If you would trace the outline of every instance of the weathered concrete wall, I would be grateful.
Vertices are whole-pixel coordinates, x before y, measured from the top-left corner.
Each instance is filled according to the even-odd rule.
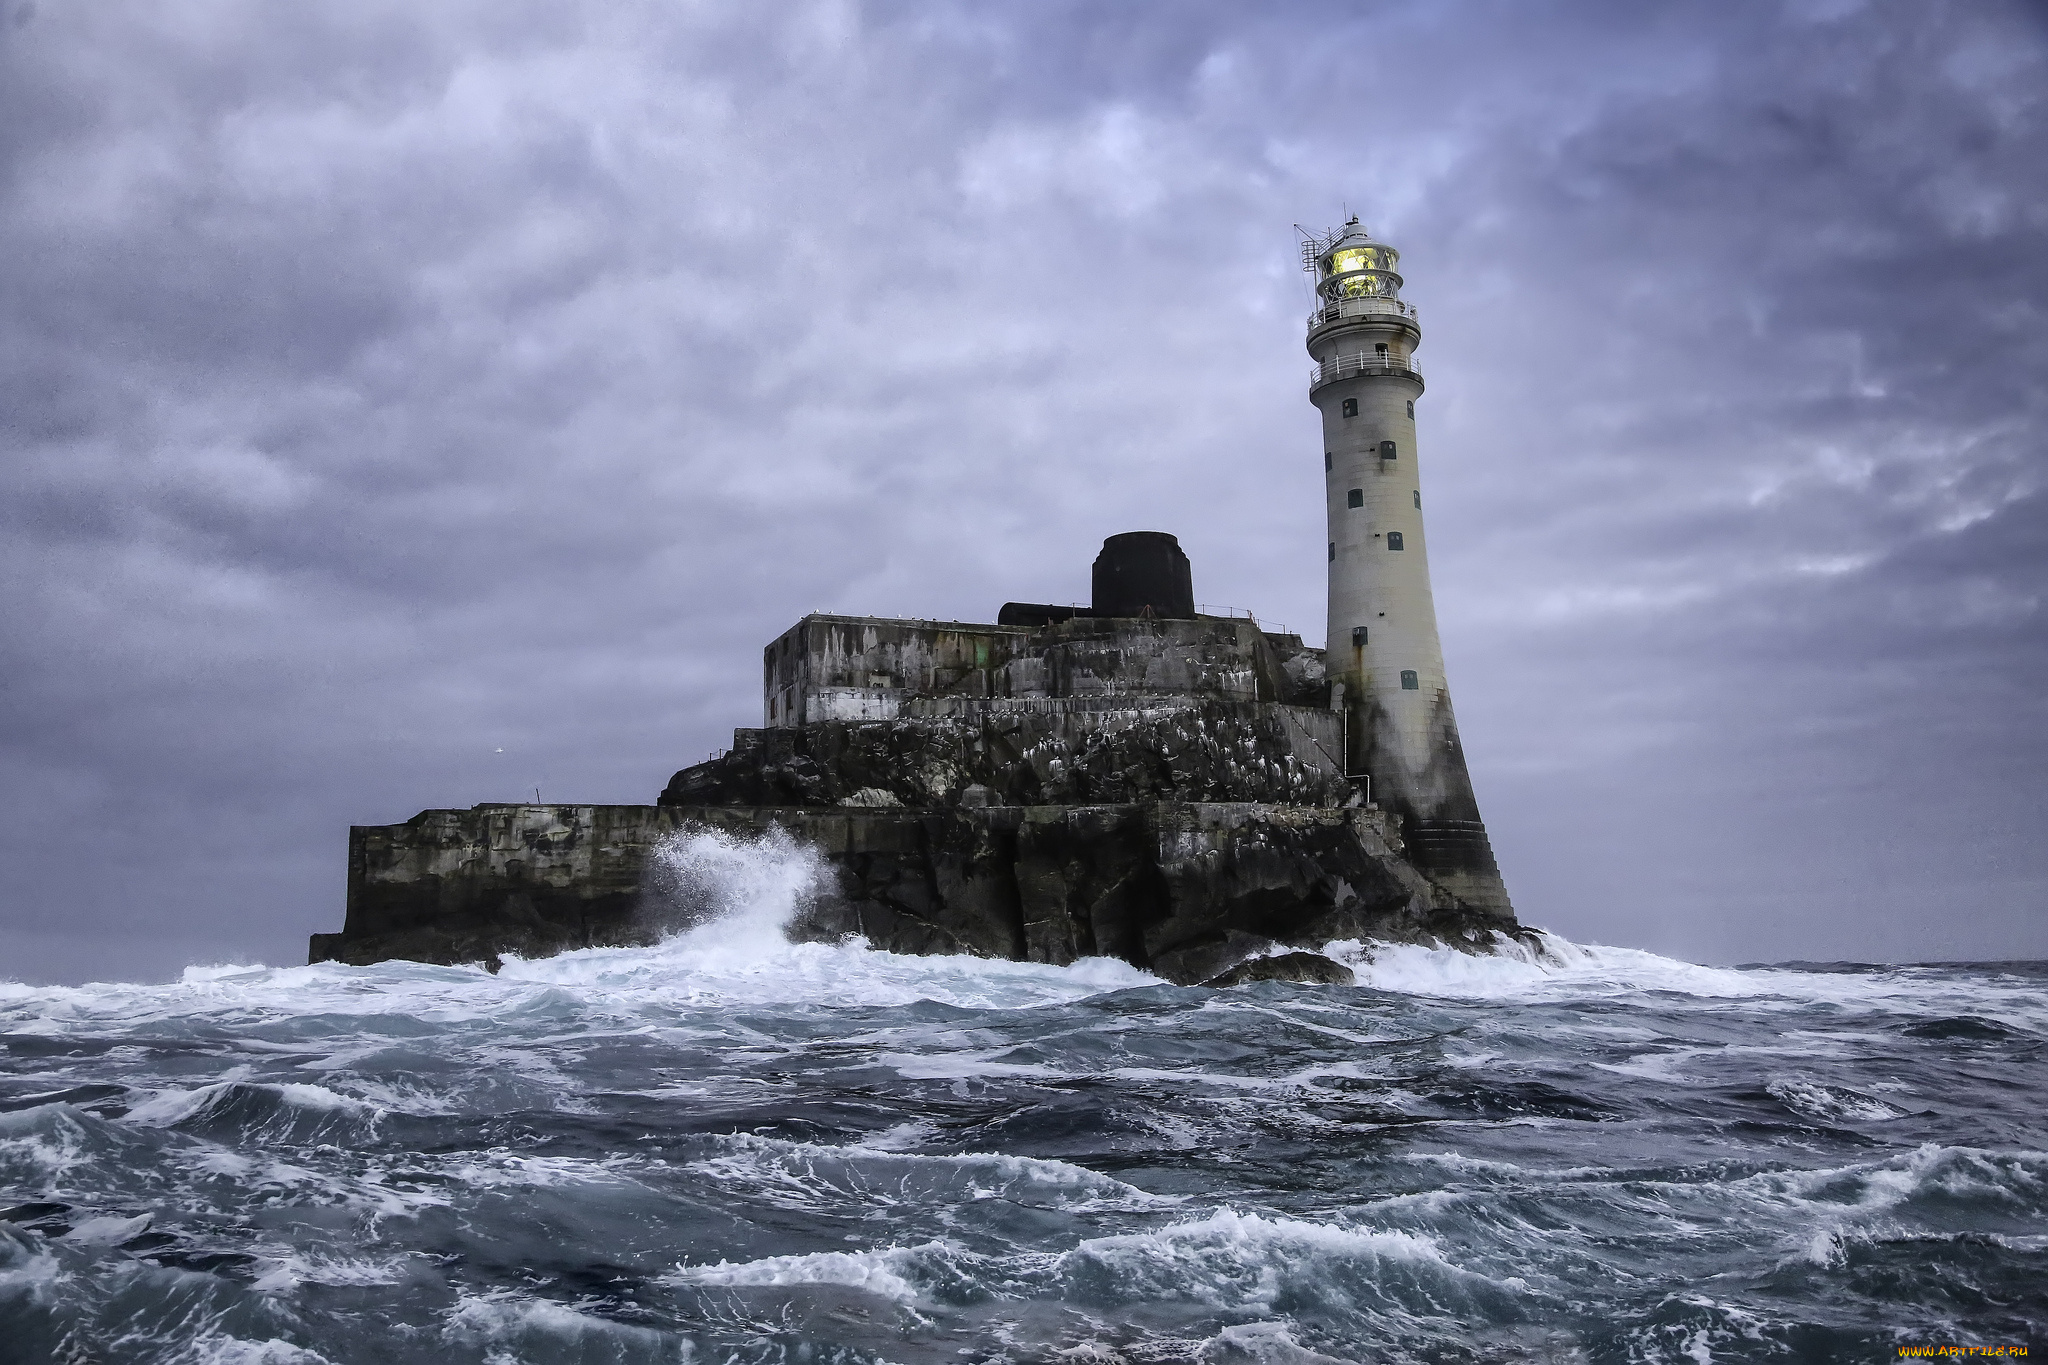
[[[764,724],[779,727],[834,721],[870,721],[891,719],[907,696],[992,695],[992,680],[1030,637],[1030,631],[993,625],[836,616],[813,613],[764,649]]]
[[[490,804],[466,810],[427,810],[401,825],[353,827],[350,831],[346,919],[341,933],[313,935],[312,960],[373,961],[395,958],[440,962],[487,960],[503,952],[538,957],[570,948],[644,941],[636,922],[648,849],[674,825],[669,814],[646,806],[535,806]]]
[[[1273,942],[1315,947],[1332,938],[1455,939],[1514,924],[1474,913],[1408,867],[1385,817],[1373,810],[1234,803],[1155,802],[1108,805],[932,809],[485,805],[465,811],[428,811],[403,824],[351,830],[348,916],[342,933],[313,936],[312,960],[493,961],[503,953],[538,956],[577,947],[651,942],[674,924],[671,912],[650,889],[655,846],[681,828],[696,826],[753,834],[778,826],[821,853],[834,878],[793,929],[798,938],[864,934],[875,947],[907,953],[958,953],[1060,964],[1097,954],[1120,957],[1178,981],[1200,981]]]
[[[1267,701],[1320,707],[1328,703],[1320,651],[1306,649],[1297,636],[1263,632],[1250,620],[1216,617],[1175,620],[1079,618],[1034,628],[809,615],[764,650],[764,723],[773,729],[840,721],[891,721],[918,698],[1063,698],[1102,695],[1141,695],[1235,702]]]

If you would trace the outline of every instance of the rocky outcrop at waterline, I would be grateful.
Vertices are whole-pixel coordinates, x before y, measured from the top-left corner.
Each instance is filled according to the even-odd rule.
[[[1220,989],[1266,981],[1312,984],[1354,985],[1357,976],[1351,968],[1319,953],[1302,951],[1266,954],[1243,961],[1201,984]]]
[[[697,827],[754,837],[775,828],[818,853],[828,874],[787,931],[796,939],[830,940],[857,933],[878,949],[917,954],[961,953],[1062,965],[1089,956],[1119,957],[1174,981],[1196,983],[1282,945],[1314,947],[1340,939],[1475,943],[1514,924],[1467,913],[1407,865],[1385,814],[1368,808],[1198,802],[1149,802],[1107,805],[958,808],[848,807],[482,805],[469,810],[428,811],[401,825],[355,828],[350,843],[348,918],[343,932],[314,937],[312,959],[365,963],[395,958],[448,963],[542,956],[574,948],[651,943],[669,930],[654,853],[663,840]]]

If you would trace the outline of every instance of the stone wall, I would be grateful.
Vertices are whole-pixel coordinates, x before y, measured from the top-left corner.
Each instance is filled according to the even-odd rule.
[[[1298,636],[1265,632],[1249,619],[1212,617],[1177,620],[1081,617],[1032,628],[813,614],[786,632],[764,650],[764,725],[782,728],[833,722],[871,722],[893,720],[914,700],[935,698],[1026,699],[1140,695],[1229,702],[1271,702],[1324,708],[1328,702],[1320,652],[1303,646]]]

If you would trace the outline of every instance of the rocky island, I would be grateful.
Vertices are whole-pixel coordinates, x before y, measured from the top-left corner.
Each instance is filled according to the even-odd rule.
[[[1284,954],[1350,938],[1482,946],[1519,930],[1474,798],[1445,678],[1427,566],[1415,432],[1419,322],[1399,294],[1398,255],[1353,223],[1304,248],[1319,300],[1309,320],[1310,398],[1322,414],[1329,576],[1327,649],[1244,618],[1197,612],[1189,562],[1173,535],[1147,530],[1109,537],[1095,562],[1090,606],[1007,603],[993,624],[809,615],[765,648],[762,727],[736,731],[731,751],[677,773],[652,805],[483,805],[351,830],[345,927],[312,937],[312,960],[471,962],[651,941],[665,931],[654,850],[681,830],[785,834],[819,853],[832,875],[788,929],[794,937],[864,936],[874,948],[921,954],[967,953],[1056,964],[1110,955],[1181,983],[1331,970]]]
[[[664,926],[649,906],[652,849],[691,825],[752,835],[777,827],[820,852],[835,876],[790,931],[801,938],[861,934],[875,947],[905,953],[962,953],[1061,964],[1094,954],[1118,957],[1175,981],[1200,982],[1284,945],[1307,949],[1348,937],[1478,944],[1517,926],[1493,868],[1435,868],[1404,836],[1402,817],[1370,800],[1370,779],[1345,773],[1344,715],[1331,708],[1323,652],[1243,618],[1197,615],[1186,560],[1172,535],[1141,532],[1110,538],[1097,562],[1091,608],[1008,604],[994,626],[809,615],[764,651],[767,726],[736,731],[731,752],[676,773],[654,805],[502,805],[424,812],[403,824],[352,829],[345,929],[313,938],[313,960],[463,962],[653,940]],[[1475,870],[1493,874],[1475,896]]]

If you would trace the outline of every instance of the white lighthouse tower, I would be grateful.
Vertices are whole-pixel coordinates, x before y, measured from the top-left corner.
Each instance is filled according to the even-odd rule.
[[[1314,359],[1309,396],[1322,415],[1328,534],[1328,627],[1326,660],[1335,704],[1347,713],[1349,771],[1370,775],[1374,801],[1401,816],[1408,856],[1432,880],[1472,909],[1509,916],[1512,910],[1477,807],[1448,691],[1430,586],[1415,408],[1425,388],[1412,356],[1421,339],[1416,309],[1400,299],[1399,252],[1369,238],[1354,217],[1342,229],[1304,243],[1303,263],[1315,280],[1315,309],[1308,322],[1307,348]]]

